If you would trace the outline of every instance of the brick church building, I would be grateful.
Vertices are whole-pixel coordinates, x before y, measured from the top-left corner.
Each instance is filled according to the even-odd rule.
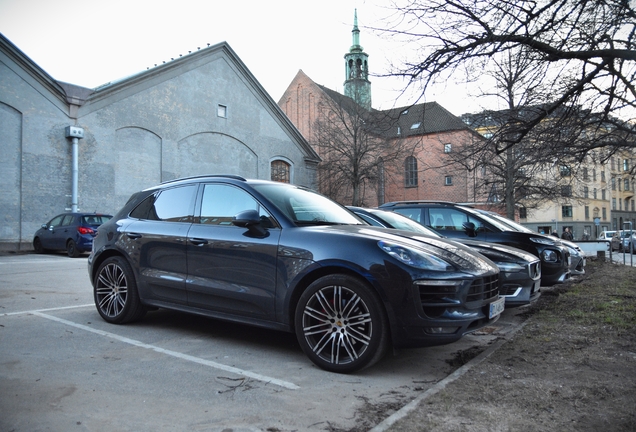
[[[391,163],[377,167],[375,176],[364,177],[357,200],[350,185],[342,181],[337,194],[327,189],[324,177],[319,183],[321,192],[345,204],[373,206],[392,201],[429,199],[462,202],[475,202],[483,199],[474,186],[479,170],[469,171],[453,163],[450,153],[461,145],[483,139],[460,119],[435,102],[424,103],[387,110],[374,110],[371,106],[372,100],[368,56],[359,44],[359,34],[356,15],[352,32],[353,44],[345,57],[345,72],[344,95],[316,83],[300,69],[277,104],[322,158],[321,167],[334,162],[325,151],[325,136],[319,132],[319,125],[324,123],[325,118],[338,116],[337,112],[341,106],[348,114],[350,123],[363,112],[363,121],[369,128],[374,137],[385,141],[389,150],[400,148],[400,153],[394,153]],[[318,176],[329,176],[328,168],[321,171],[319,166]],[[347,135],[350,125],[345,125],[343,133]],[[359,169],[352,164],[352,170]]]

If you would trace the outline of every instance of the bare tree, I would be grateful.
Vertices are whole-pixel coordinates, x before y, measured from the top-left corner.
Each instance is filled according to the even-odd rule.
[[[494,91],[488,95],[498,98],[507,109],[496,111],[489,111],[463,116],[463,120],[473,128],[483,133],[488,139],[481,142],[477,141],[458,147],[452,158],[454,163],[463,165],[470,170],[479,168],[485,173],[480,179],[483,193],[488,196],[489,201],[504,204],[508,218],[514,218],[516,204],[522,199],[526,208],[536,208],[546,201],[555,199],[563,191],[564,179],[546,172],[546,167],[558,168],[562,163],[572,167],[572,155],[568,153],[555,155],[553,151],[547,152],[543,141],[552,143],[555,139],[543,129],[554,130],[546,120],[524,135],[524,139],[511,146],[507,144],[515,141],[528,117],[532,117],[537,109],[543,110],[546,104],[542,87],[546,67],[538,68],[531,52],[522,47],[516,50],[510,50],[493,56],[490,67],[485,73],[494,79]]]
[[[382,187],[386,170],[403,159],[408,151],[403,143],[393,143],[381,133],[390,121],[377,111],[368,111],[349,98],[334,92],[329,92],[330,96],[322,100],[319,108],[321,112],[314,124],[314,145],[323,160],[318,166],[319,188],[322,193],[340,202],[358,206],[369,205],[375,200],[378,192]]]
[[[415,61],[406,61],[390,74],[409,79],[409,86],[422,85],[422,94],[428,85],[453,77],[456,81],[462,75],[468,83],[474,81],[493,65],[493,58],[508,52],[522,51],[527,57],[526,68],[541,71],[541,86],[534,97],[544,101],[541,107],[516,120],[514,133],[503,133],[495,151],[502,153],[524,140],[532,131],[544,126],[548,118],[552,134],[558,130],[567,131],[568,135],[562,134],[552,148],[541,150],[558,150],[556,144],[566,145],[569,154],[576,154],[581,160],[592,150],[604,147],[636,147],[634,124],[636,105],[636,16],[633,0],[617,0],[395,0],[394,5],[396,13],[385,31],[396,37],[403,37],[416,44]],[[578,140],[583,131],[593,132],[594,139]],[[530,95],[531,88],[525,88],[526,94]],[[541,134],[535,133],[534,140]]]

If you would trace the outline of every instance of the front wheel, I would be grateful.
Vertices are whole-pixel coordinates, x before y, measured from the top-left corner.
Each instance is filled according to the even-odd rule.
[[[104,320],[111,323],[120,324],[126,323],[141,319],[145,315],[146,311],[140,300],[133,271],[127,261],[121,257],[116,256],[106,259],[99,267],[93,284],[94,288],[94,299],[98,311]]]
[[[47,251],[45,249],[42,245],[42,243],[40,239],[36,237],[33,241],[33,245],[35,253],[41,254]]]
[[[333,275],[320,278],[310,285],[300,298],[295,312],[295,326],[297,338],[303,350],[310,360],[323,369],[339,373],[348,373],[363,369],[372,365],[382,358],[389,346],[388,325],[381,302],[370,288],[357,279],[346,275]]]

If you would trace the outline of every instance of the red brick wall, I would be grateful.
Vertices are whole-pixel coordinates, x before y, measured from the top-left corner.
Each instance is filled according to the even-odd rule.
[[[483,197],[475,196],[472,177],[476,173],[453,169],[448,166],[449,158],[444,152],[444,144],[449,143],[455,146],[473,137],[469,131],[460,131],[430,134],[413,137],[399,138],[403,140],[411,140],[416,149],[414,155],[418,161],[418,182],[416,187],[404,187],[404,163],[385,167],[385,194],[383,202],[402,200],[416,200],[420,199],[443,200],[457,202],[470,202],[483,200]],[[279,101],[279,106],[318,153],[321,153],[314,142],[314,134],[312,126],[319,112],[318,107],[322,98],[329,97],[306,75],[300,70]],[[364,205],[375,206],[379,205],[375,184],[364,189]],[[344,186],[336,200],[346,205],[350,204],[350,191]],[[446,175],[452,176],[452,185],[448,186],[444,184]]]

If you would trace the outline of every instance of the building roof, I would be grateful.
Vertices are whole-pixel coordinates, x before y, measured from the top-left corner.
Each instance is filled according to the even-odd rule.
[[[387,138],[416,136],[437,133],[457,131],[463,130],[473,132],[471,128],[458,117],[454,115],[436,102],[430,102],[386,110],[378,110],[364,111],[368,114],[370,122],[373,126],[374,132]],[[337,104],[353,115],[362,112],[361,107],[351,98],[321,85],[315,84]]]
[[[462,120],[448,111],[437,102],[428,102],[410,106],[381,111],[375,111],[373,115],[377,116],[382,123],[388,126],[384,133],[388,136],[400,136],[404,137],[462,130],[471,130]]]

